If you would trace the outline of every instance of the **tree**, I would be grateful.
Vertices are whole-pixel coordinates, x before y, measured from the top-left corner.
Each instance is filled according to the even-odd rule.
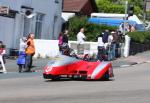
[[[120,13],[124,14],[125,10],[125,5],[123,4],[125,0],[96,0],[96,2],[99,12],[112,13]],[[142,12],[142,10],[143,6],[142,8],[143,1],[141,0],[127,0],[130,2],[128,3],[133,3],[134,5],[134,13],[137,14],[141,14]]]

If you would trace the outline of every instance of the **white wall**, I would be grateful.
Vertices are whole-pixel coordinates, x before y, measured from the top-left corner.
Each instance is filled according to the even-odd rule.
[[[44,58],[47,57],[54,57],[60,54],[59,51],[58,44],[58,40],[42,40],[36,39],[34,40],[35,44],[35,49],[36,49],[34,57],[35,57],[35,58],[39,56]],[[90,45],[90,49],[88,50],[83,51],[86,53],[88,53],[92,55],[93,53],[97,53],[97,42],[85,42],[85,44],[89,44]],[[72,43],[76,43],[76,41],[69,41],[69,45]],[[77,52],[77,50],[74,51]]]
[[[39,57],[45,58],[46,57],[54,57],[60,55],[58,45],[58,40],[42,40],[36,39],[34,40],[35,44],[35,51],[36,49],[34,57],[36,58]],[[96,42],[85,42],[85,45],[90,45],[89,50],[84,50],[84,54],[91,54],[89,55],[97,54],[98,51],[97,50],[98,43]],[[129,49],[130,45],[130,39],[128,36],[125,40],[125,46],[122,46],[121,48],[122,52],[121,52],[122,54],[121,55],[125,57],[128,57],[129,56],[129,52],[130,48]],[[77,53],[76,47],[72,48],[74,46],[71,46],[71,44],[75,44],[78,42],[74,41],[69,41],[69,47],[70,47]]]

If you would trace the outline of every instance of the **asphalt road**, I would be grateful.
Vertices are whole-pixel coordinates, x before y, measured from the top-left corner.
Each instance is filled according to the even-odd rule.
[[[129,67],[117,69],[114,70],[115,78],[114,80],[108,81],[75,81],[71,80],[51,81],[47,81],[42,78],[42,72],[28,73],[21,73],[23,74],[16,73],[0,74],[0,103],[150,103],[150,67],[150,63],[143,63],[145,64],[141,64]]]

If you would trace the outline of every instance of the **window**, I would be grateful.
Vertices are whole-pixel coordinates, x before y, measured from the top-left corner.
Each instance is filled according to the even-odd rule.
[[[35,38],[37,39],[41,39],[42,27],[43,20],[44,16],[44,14],[38,13],[37,12],[36,20],[35,33]]]
[[[52,39],[56,39],[55,34],[55,33],[56,27],[55,29],[58,18],[58,16],[56,14],[54,17],[53,28]]]
[[[55,0],[55,4],[56,2],[58,5],[59,1],[60,0]]]

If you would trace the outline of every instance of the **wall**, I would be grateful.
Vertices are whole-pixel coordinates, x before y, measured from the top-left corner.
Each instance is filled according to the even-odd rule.
[[[34,56],[35,58],[39,57],[39,56],[44,58],[47,57],[54,57],[60,54],[59,51],[58,44],[58,40],[43,40],[35,39],[35,44],[36,52]],[[92,55],[93,53],[97,53],[97,43],[95,42],[85,42],[86,48],[87,49],[83,52],[91,54]],[[76,41],[69,41],[69,44],[71,48],[75,50],[75,52],[77,52],[76,47]]]
[[[35,47],[36,51],[34,52],[36,52],[34,56],[35,58],[40,57],[44,58],[47,57],[54,57],[59,55],[60,54],[59,51],[58,44],[58,40],[42,40],[36,39],[34,40],[35,44]],[[94,55],[92,54],[97,54],[98,50],[97,52],[97,46],[98,46],[97,42],[85,42],[85,48],[84,53],[87,54]],[[126,36],[125,43],[121,43],[121,45],[122,45],[120,49],[121,49],[121,56],[126,57],[130,56],[129,55],[130,47],[129,49],[130,45],[130,39],[131,38],[127,37]],[[69,47],[73,49],[74,49],[74,50],[77,54],[77,45],[76,43],[78,42],[74,41],[69,41]]]
[[[14,33],[13,35],[14,31],[14,28],[11,28],[14,26],[15,20],[13,18],[9,18],[1,17],[0,15],[0,41],[4,41],[3,42],[6,46],[6,48],[11,48],[12,47],[14,42],[15,42],[12,38],[14,37]]]

